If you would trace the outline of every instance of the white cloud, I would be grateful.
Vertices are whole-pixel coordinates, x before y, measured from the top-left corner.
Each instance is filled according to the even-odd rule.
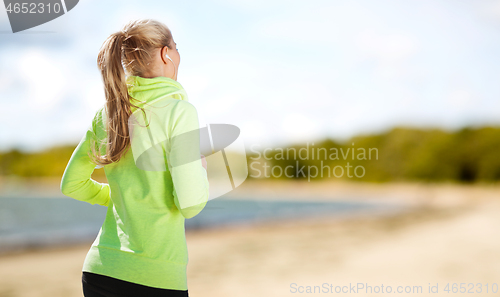
[[[10,57],[19,61],[18,73],[18,77],[23,80],[23,84],[27,92],[27,101],[25,107],[42,112],[51,109],[61,100],[64,93],[68,88],[68,76],[63,72],[64,68],[60,61],[53,59],[43,51],[39,49],[30,48],[23,52],[17,57]]]
[[[386,63],[398,62],[412,56],[418,52],[418,43],[415,37],[407,32],[399,32],[395,31],[391,32],[381,32],[370,28],[359,33],[355,38],[359,51],[368,57],[374,57],[381,60],[381,62]]]
[[[254,143],[258,143],[262,145],[272,142],[273,136],[272,130],[270,129],[271,125],[267,120],[259,119],[247,119],[243,123],[239,125],[240,130],[242,139],[247,143],[253,144]]]
[[[500,20],[500,1],[498,0],[487,0],[489,1],[479,2],[478,1],[479,5],[479,14],[489,19],[496,20]]]
[[[291,142],[311,140],[316,139],[322,135],[324,135],[324,131],[322,130],[318,121],[312,117],[301,112],[293,112],[288,114],[282,119],[281,126],[281,130],[284,134],[280,138]]]
[[[474,97],[472,93],[468,90],[466,89],[460,88],[451,91],[448,96],[447,101],[450,105],[451,107],[458,108],[462,109],[470,106],[473,101]]]
[[[91,77],[93,78],[89,78],[84,82],[82,82],[81,88],[84,92],[84,98],[81,98],[84,100],[85,104],[88,108],[92,110],[96,110],[102,106],[106,101],[104,90],[104,86],[101,79],[97,78]]]

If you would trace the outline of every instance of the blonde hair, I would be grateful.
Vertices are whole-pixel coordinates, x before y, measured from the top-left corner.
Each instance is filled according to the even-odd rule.
[[[151,68],[149,65],[153,65],[154,51],[165,46],[171,49],[172,34],[168,27],[162,23],[151,19],[141,19],[127,23],[121,31],[111,34],[104,42],[99,52],[97,60],[98,67],[101,72],[104,84],[106,102],[105,107],[107,118],[106,129],[107,133],[106,146],[106,154],[102,156],[95,146],[95,140],[91,140],[91,152],[90,157],[93,162],[99,165],[104,165],[116,162],[125,154],[130,146],[130,141],[128,125],[128,120],[132,112],[132,107],[140,108],[131,103],[131,99],[139,101],[129,96],[125,74],[144,77]]]

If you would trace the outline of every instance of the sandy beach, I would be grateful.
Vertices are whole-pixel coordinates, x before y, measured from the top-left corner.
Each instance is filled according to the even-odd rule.
[[[455,296],[494,296],[500,293],[493,294],[494,283],[500,286],[500,185],[461,185],[329,183],[325,182],[301,183],[258,181],[247,182],[233,192],[231,197],[316,200],[348,199],[401,202],[413,206],[413,211],[385,217],[359,217],[333,220],[325,217],[258,225],[250,227],[237,226],[210,230],[190,231],[186,233],[189,251],[188,282],[190,296],[223,297],[228,296],[280,296],[346,294],[334,291],[340,289],[359,296],[380,296],[385,294],[375,292],[377,288],[387,290],[390,285],[393,296],[438,296],[451,294]],[[0,256],[0,297],[27,296],[81,296],[81,266],[91,243],[81,245],[53,248]],[[360,287],[355,293],[351,288],[362,285],[372,286],[373,294]],[[460,293],[460,283],[469,291],[475,293]],[[306,293],[309,285],[313,290],[316,285],[316,294]],[[437,289],[438,293],[429,293],[429,285]],[[450,293],[443,291],[449,283]],[[453,293],[453,282],[458,292]],[[397,294],[398,286],[403,293]]]

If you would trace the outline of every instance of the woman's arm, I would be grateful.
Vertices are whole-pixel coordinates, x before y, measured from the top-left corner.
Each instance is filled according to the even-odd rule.
[[[171,148],[167,161],[172,178],[174,188],[173,191],[174,202],[177,207],[183,216],[188,219],[193,217],[203,210],[208,200],[209,194],[209,186],[208,182],[207,171],[203,164],[204,158],[200,158],[200,148],[199,123],[196,109],[192,104],[186,101],[178,101],[173,116],[173,126],[170,132]]]
[[[88,130],[74,151],[63,174],[60,186],[61,192],[65,195],[78,200],[87,202],[93,205],[96,204],[107,206],[110,200],[110,188],[108,183],[100,183],[92,179],[91,176],[96,166],[96,164],[91,161],[88,155],[90,148],[90,138],[94,136],[92,125]]]

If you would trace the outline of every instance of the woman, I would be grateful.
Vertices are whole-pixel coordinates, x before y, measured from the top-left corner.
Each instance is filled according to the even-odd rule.
[[[82,282],[85,297],[109,296],[188,296],[186,273],[188,258],[184,227],[185,219],[197,215],[207,204],[209,192],[206,161],[200,154],[197,113],[195,107],[190,103],[182,86],[176,81],[180,57],[171,33],[167,26],[155,20],[146,19],[129,22],[122,30],[111,35],[104,43],[98,55],[98,65],[104,81],[106,103],[97,112],[88,130],[74,151],[64,172],[61,183],[61,192],[70,197],[93,204],[107,206],[107,213],[103,224],[84,261],[82,272]],[[92,171],[99,166],[103,167],[109,184],[97,182],[91,178]]]

